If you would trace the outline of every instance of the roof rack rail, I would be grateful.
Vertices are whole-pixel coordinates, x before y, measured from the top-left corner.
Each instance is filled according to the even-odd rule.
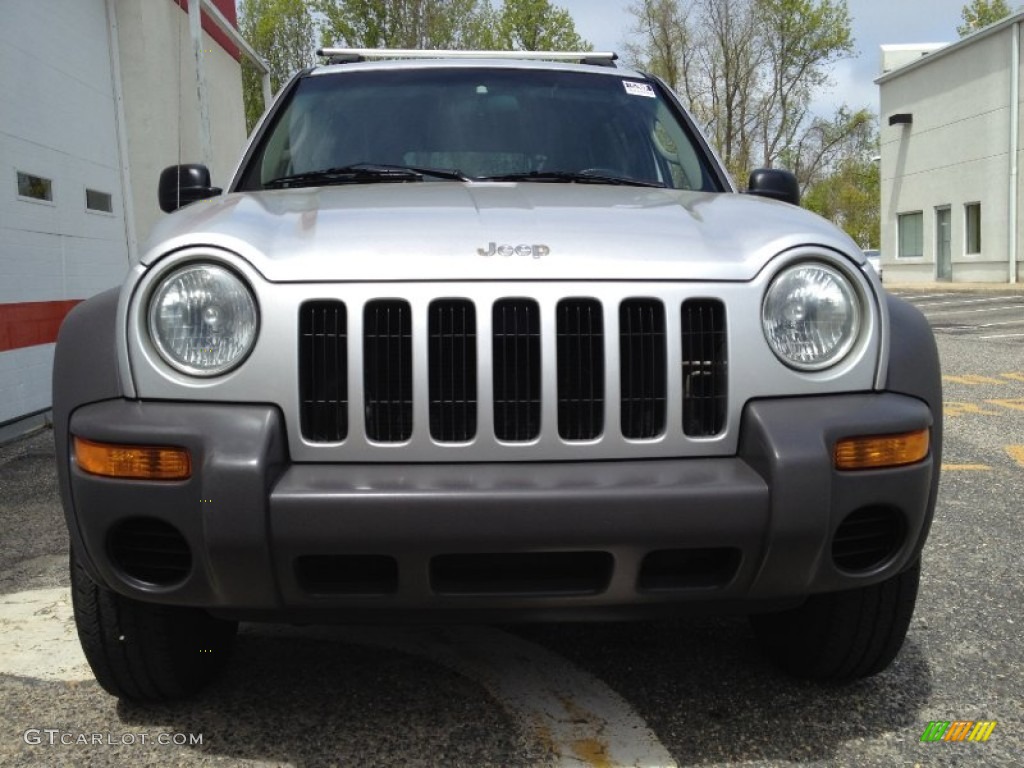
[[[444,50],[349,48],[334,48],[327,47],[317,50],[317,55],[327,58],[329,64],[355,63],[369,59],[425,59],[448,58],[468,59],[479,58],[559,61],[569,61],[598,66],[614,67],[619,56],[614,52],[572,51]]]

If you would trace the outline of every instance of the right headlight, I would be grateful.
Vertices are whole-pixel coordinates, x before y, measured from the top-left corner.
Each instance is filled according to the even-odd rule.
[[[849,279],[836,269],[819,262],[803,262],[785,269],[774,278],[765,295],[762,310],[762,323],[765,336],[775,355],[788,366],[804,371],[817,371],[836,365],[851,351],[859,335],[861,327],[861,308],[857,292]]]
[[[259,320],[255,299],[245,283],[231,271],[216,264],[192,263],[170,273],[161,280],[153,292],[148,308],[148,330],[155,347],[164,361],[177,370],[193,376],[207,377],[226,373],[241,363],[252,349],[257,336]]]

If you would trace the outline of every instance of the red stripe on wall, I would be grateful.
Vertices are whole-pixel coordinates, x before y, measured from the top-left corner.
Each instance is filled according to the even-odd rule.
[[[82,300],[72,300],[0,304],[0,352],[55,342],[60,325],[70,310]]]
[[[201,16],[202,22],[202,27],[227,53],[240,62],[240,51],[209,17],[204,11]],[[237,29],[237,14],[235,0],[213,0],[213,3],[226,19]],[[187,13],[188,9],[188,0],[173,0]]]

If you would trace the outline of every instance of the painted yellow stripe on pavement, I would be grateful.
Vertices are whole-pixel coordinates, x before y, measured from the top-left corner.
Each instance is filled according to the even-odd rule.
[[[941,467],[942,471],[991,471],[992,467],[982,464],[943,464]]]
[[[1011,445],[1009,446],[1005,446],[1005,451],[1019,466],[1024,467],[1024,445]]]
[[[942,375],[943,381],[950,383],[970,385],[1004,385],[1007,381],[991,377],[973,374],[956,376],[952,375]]]

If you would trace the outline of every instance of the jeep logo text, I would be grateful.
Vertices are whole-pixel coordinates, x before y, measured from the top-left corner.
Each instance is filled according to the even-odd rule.
[[[551,249],[547,246],[542,244],[528,245],[523,244],[514,246],[509,244],[503,244],[499,245],[492,241],[489,244],[487,249],[482,248],[478,248],[477,252],[479,256],[489,257],[497,255],[501,256],[510,257],[514,255],[521,256],[531,256],[535,259],[538,259],[549,254]]]

